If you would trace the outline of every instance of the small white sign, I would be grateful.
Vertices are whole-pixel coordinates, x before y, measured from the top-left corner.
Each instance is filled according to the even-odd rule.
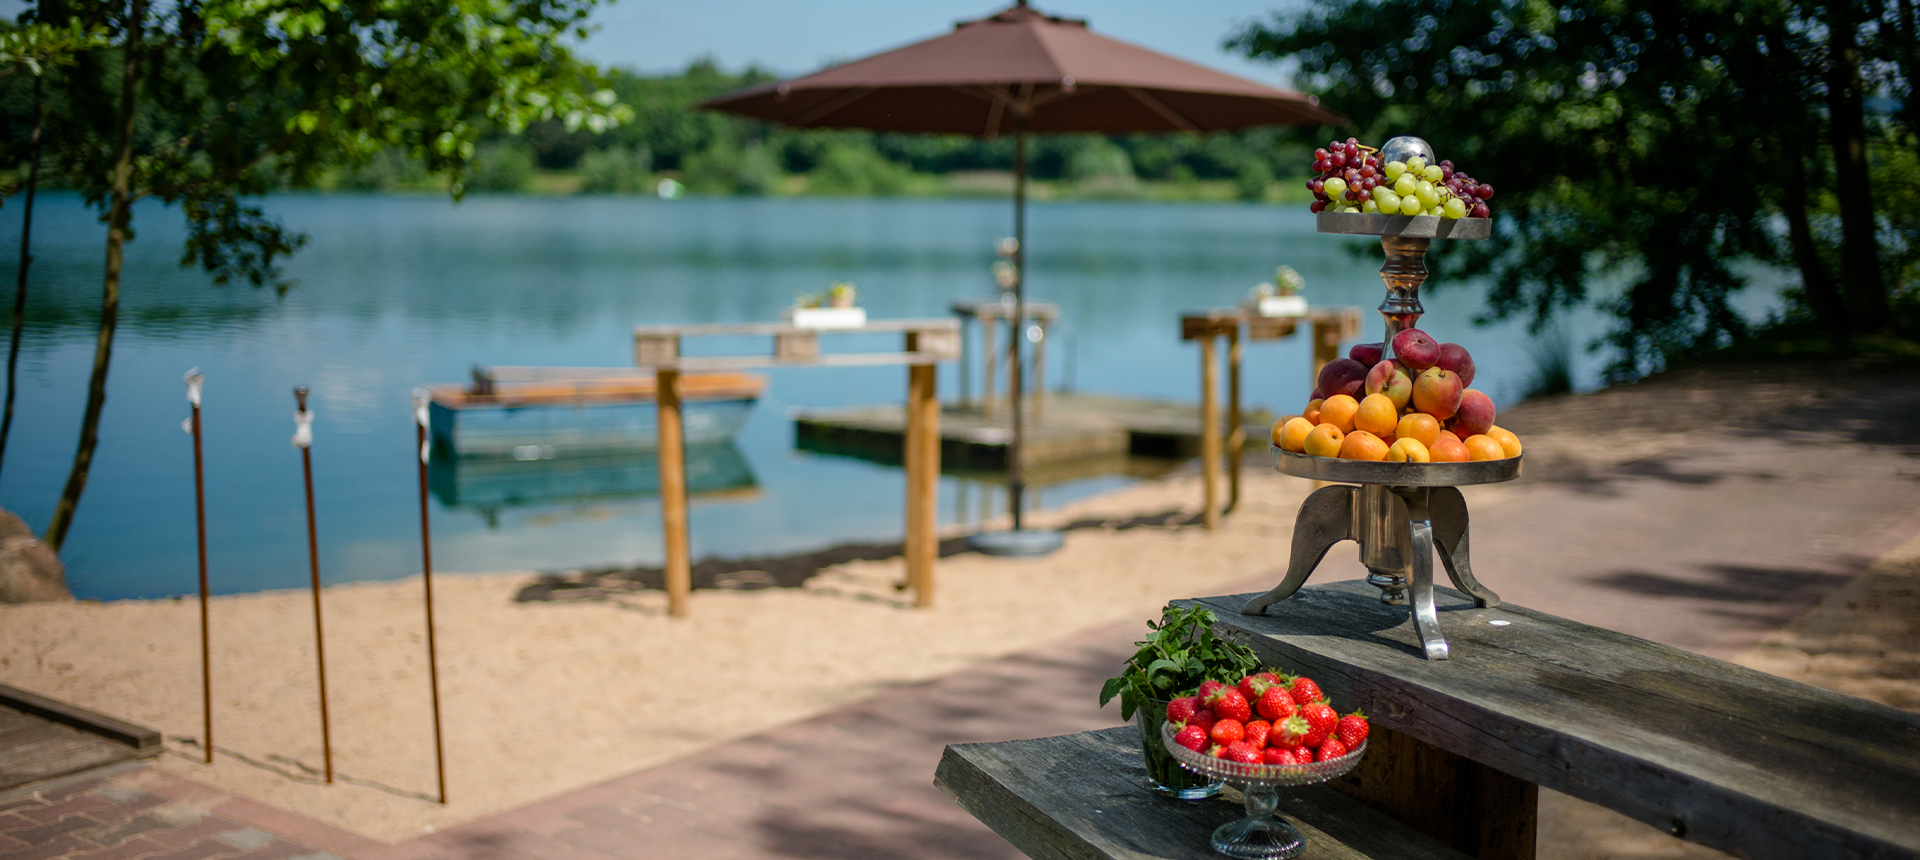
[[[1307,315],[1308,303],[1304,296],[1292,295],[1290,296],[1264,296],[1257,301],[1257,314],[1268,317],[1295,317]]]
[[[829,308],[790,308],[787,313],[788,320],[794,327],[819,329],[858,328],[866,325],[867,317],[864,308]]]

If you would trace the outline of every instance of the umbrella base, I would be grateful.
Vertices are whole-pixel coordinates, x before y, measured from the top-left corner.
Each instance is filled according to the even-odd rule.
[[[972,535],[968,540],[969,548],[987,555],[1025,557],[1036,557],[1050,554],[1063,546],[1064,536],[1062,532],[1049,530],[1023,529],[1015,531],[987,532]]]

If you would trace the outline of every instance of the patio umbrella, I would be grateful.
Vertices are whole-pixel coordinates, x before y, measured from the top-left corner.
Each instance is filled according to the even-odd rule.
[[[1093,33],[1084,21],[1043,14],[1021,1],[984,19],[960,22],[947,34],[790,80],[754,87],[708,101],[701,106],[797,128],[836,128],[1014,137],[1015,317],[1011,379],[1014,395],[1009,462],[1010,505],[1015,533],[1021,532],[1023,483],[1019,455],[1023,434],[1020,324],[1024,321],[1024,240],[1028,134],[1037,133],[1205,132],[1262,125],[1343,123],[1313,97],[1250,81]]]

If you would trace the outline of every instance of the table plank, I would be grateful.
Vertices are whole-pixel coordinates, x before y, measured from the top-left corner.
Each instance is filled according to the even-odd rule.
[[[1695,842],[1751,858],[1920,857],[1920,716],[1635,638],[1510,605],[1478,610],[1464,594],[1442,588],[1441,626],[1452,647],[1449,661],[1424,661],[1405,608],[1379,604],[1377,590],[1358,580],[1307,588],[1256,617],[1238,614],[1249,595],[1202,598],[1219,616],[1221,634],[1249,644],[1268,662],[1313,676],[1334,700],[1364,709],[1379,724],[1548,788],[1594,802]]]
[[[1245,815],[1237,793],[1206,801],[1178,801],[1148,791],[1135,727],[1123,727],[1038,739],[947,746],[934,782],[984,823],[1031,857],[1064,860],[1217,859],[1208,842],[1213,829]],[[1319,786],[1280,790],[1280,813],[1307,835],[1308,845],[1303,857],[1315,860],[1361,860],[1366,857],[1402,860],[1464,860],[1465,855],[1452,851],[1346,796]]]

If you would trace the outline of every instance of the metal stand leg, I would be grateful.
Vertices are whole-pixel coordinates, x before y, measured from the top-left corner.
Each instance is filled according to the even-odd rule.
[[[1477,606],[1483,608],[1497,608],[1502,604],[1497,594],[1478,582],[1471,570],[1468,547],[1469,523],[1467,507],[1462,493],[1455,487],[1439,487],[1431,489],[1430,502],[1435,542],[1445,569],[1456,588],[1474,597]]]
[[[1429,492],[1423,488],[1395,496],[1404,506],[1408,526],[1409,552],[1403,569],[1411,587],[1413,617],[1426,659],[1432,661],[1448,659],[1449,647],[1439,628],[1433,583],[1433,529],[1428,501]]]
[[[1359,488],[1348,485],[1331,485],[1315,491],[1303,503],[1296,519],[1288,571],[1282,582],[1270,591],[1250,601],[1241,608],[1242,614],[1259,615],[1267,607],[1290,596],[1302,586],[1312,571],[1335,543],[1352,538],[1355,498]]]

